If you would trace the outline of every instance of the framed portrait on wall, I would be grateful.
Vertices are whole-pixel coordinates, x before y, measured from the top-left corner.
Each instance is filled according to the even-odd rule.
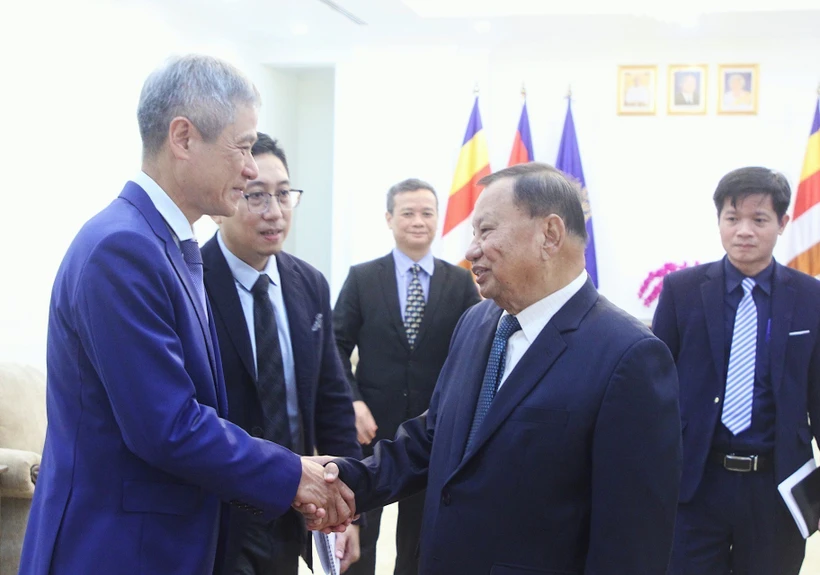
[[[707,76],[708,66],[704,65],[670,65],[668,71],[667,111],[671,115],[705,114],[707,110]]]
[[[618,76],[617,111],[619,115],[652,115],[656,114],[657,66],[645,65],[636,65],[634,66],[618,66]]]
[[[758,64],[735,64],[731,65],[720,65],[718,69],[718,114],[756,114],[758,107],[758,95],[759,73]]]

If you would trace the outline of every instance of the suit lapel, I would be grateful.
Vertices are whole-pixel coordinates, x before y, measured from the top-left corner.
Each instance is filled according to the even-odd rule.
[[[228,335],[248,373],[255,381],[256,375],[254,358],[249,334],[234,277],[215,237],[203,247],[203,258],[205,267],[204,274],[205,283],[210,297],[213,309],[219,314],[223,321]]]
[[[308,289],[303,277],[293,262],[292,258],[283,252],[276,256],[280,277],[282,291],[288,319],[288,326],[294,360],[295,382],[300,410],[300,413],[309,413],[311,408],[310,387],[301,383],[309,380],[308,369],[319,362],[321,358],[315,357],[316,346],[312,339],[312,326],[319,320],[320,329],[324,325],[320,316],[313,317],[306,296]],[[305,452],[305,446],[299,446],[301,454]],[[304,442],[305,434],[303,429],[302,437]]]
[[[500,308],[496,307],[481,320],[468,337],[469,357],[463,364],[466,371],[457,373],[460,382],[456,384],[459,388],[456,395],[459,399],[457,405],[451,441],[451,461],[453,470],[459,466],[464,456],[466,443],[475,412],[492,343],[502,311]]]
[[[172,266],[187,292],[191,305],[194,310],[205,340],[215,385],[217,380],[216,363],[214,355],[215,350],[212,342],[209,324],[192,281],[187,265],[184,260],[181,251],[175,241],[165,221],[142,188],[133,182],[128,182],[122,192],[120,196],[131,203],[142,213],[157,236],[164,241],[166,254]]]
[[[773,391],[778,392],[782,382],[785,366],[786,350],[796,297],[796,292],[786,269],[776,262],[775,267],[772,293],[771,326],[769,341],[769,353]]]
[[[430,287],[424,313],[415,344],[417,350],[420,346],[426,333],[434,323],[435,314],[440,301],[442,299],[444,287],[447,283],[447,278],[448,270],[440,260],[434,259],[434,272],[430,279]]]
[[[379,273],[379,282],[381,286],[389,319],[389,320],[394,327],[400,340],[409,351],[410,347],[402,319],[402,312],[398,295],[398,287],[395,269],[395,263],[392,254],[389,254],[380,260]]]
[[[724,301],[725,285],[723,269],[723,260],[713,263],[706,273],[706,280],[701,285],[701,294],[709,342],[716,373],[719,380],[724,377],[723,368],[725,364],[725,348]]]
[[[481,447],[503,423],[511,413],[544,377],[555,362],[565,350],[567,346],[562,334],[577,329],[581,321],[598,299],[598,293],[588,278],[584,285],[555,315],[547,324],[519,361],[497,394],[469,449],[465,454],[459,468],[463,466]]]

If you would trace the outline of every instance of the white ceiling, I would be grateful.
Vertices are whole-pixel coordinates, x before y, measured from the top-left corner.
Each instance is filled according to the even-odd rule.
[[[814,25],[820,31],[820,0],[704,0],[490,0],[331,0],[367,24],[356,24],[319,0],[117,0],[132,5],[151,4],[178,29],[196,36],[245,46],[257,54],[260,60],[278,64],[317,64],[335,62],[340,54],[359,46],[446,44],[467,48],[493,48],[524,39],[538,40],[552,35],[577,33],[578,37],[603,36],[614,42],[627,28],[632,35],[675,34],[692,35],[692,31],[719,25],[721,29],[750,22],[765,25],[765,19],[787,18],[799,25]]]
[[[610,0],[435,0],[402,0],[420,16],[428,18],[487,18],[511,16],[590,15],[626,15],[659,14],[704,14],[820,10],[820,3],[816,0],[744,0],[619,0],[615,2]]]

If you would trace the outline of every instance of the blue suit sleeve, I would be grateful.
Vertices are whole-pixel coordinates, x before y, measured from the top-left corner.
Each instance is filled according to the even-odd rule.
[[[300,458],[284,448],[249,436],[239,427],[219,417],[212,407],[198,403],[196,385],[187,368],[186,348],[197,343],[181,341],[176,325],[186,314],[172,303],[179,298],[182,286],[172,267],[156,263],[167,261],[167,257],[157,244],[136,233],[120,232],[105,237],[90,253],[80,275],[74,299],[78,335],[106,391],[115,420],[127,448],[149,464],[210,491],[225,500],[241,500],[274,516],[285,513],[294,498],[301,476]]]

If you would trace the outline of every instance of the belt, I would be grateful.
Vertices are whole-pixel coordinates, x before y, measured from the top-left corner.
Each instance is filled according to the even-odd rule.
[[[727,470],[737,472],[748,472],[765,471],[772,468],[772,459],[771,455],[756,455],[726,454],[716,451],[710,451],[708,459],[710,463],[720,465]]]

